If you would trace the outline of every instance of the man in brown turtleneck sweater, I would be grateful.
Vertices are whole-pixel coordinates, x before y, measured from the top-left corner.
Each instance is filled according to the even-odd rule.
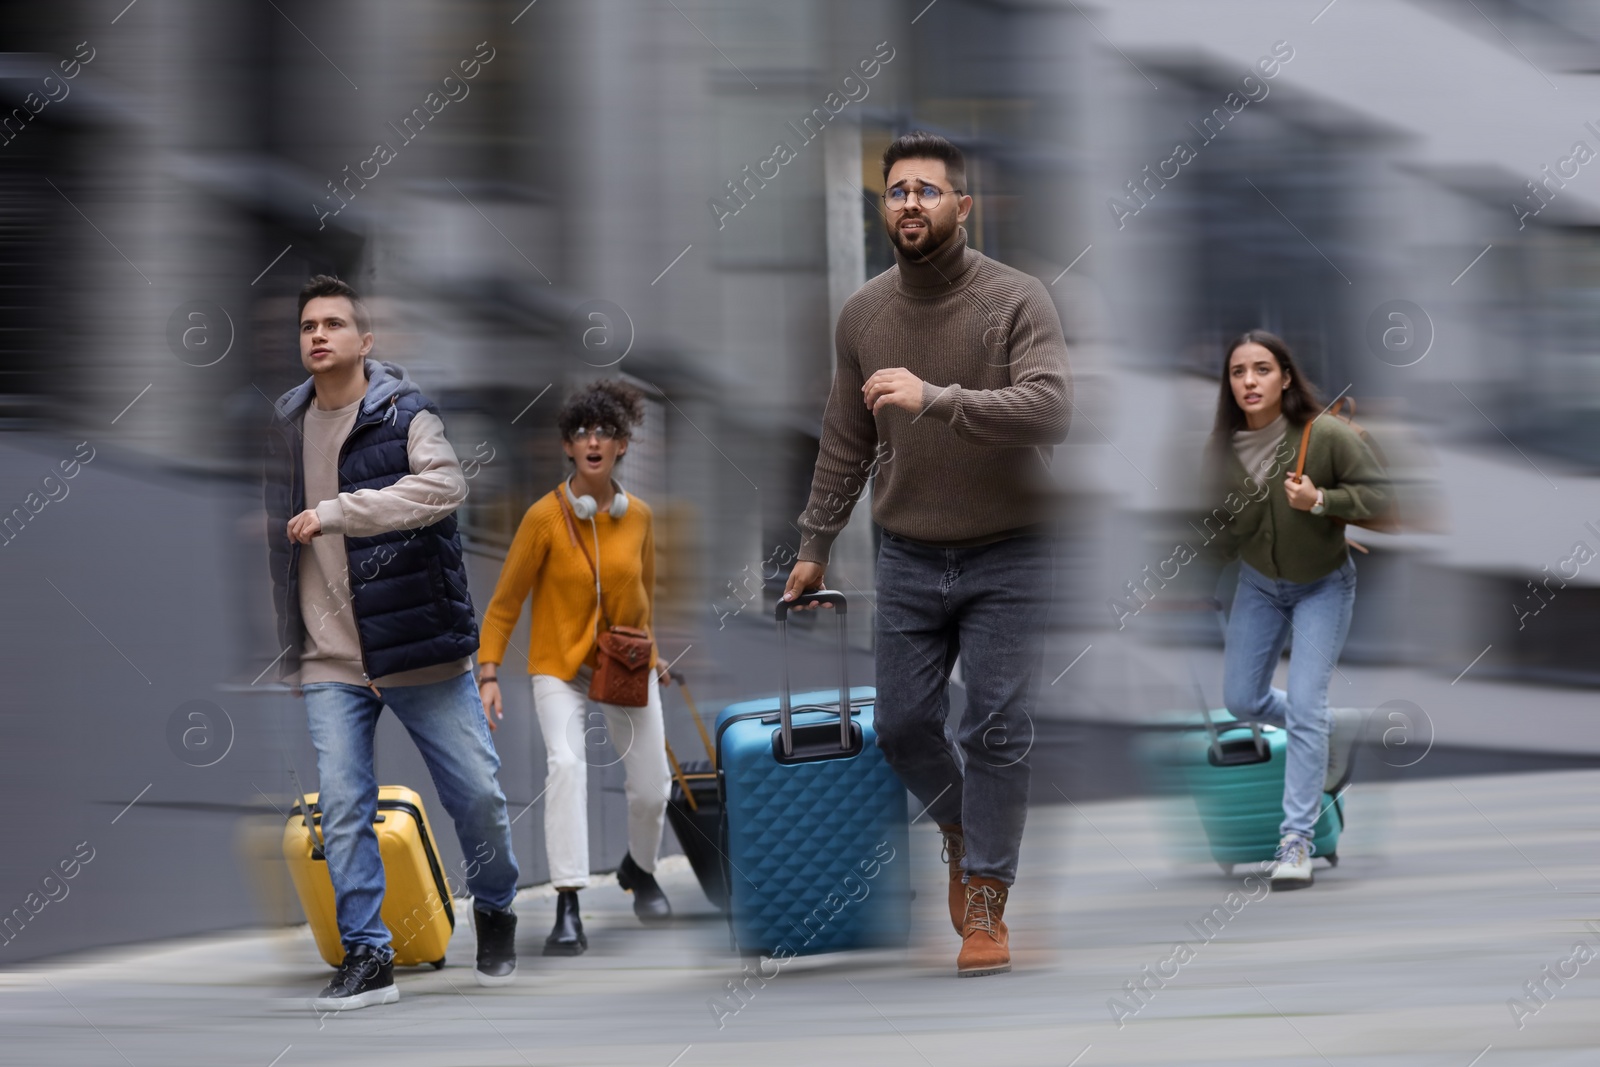
[[[1032,728],[1028,714],[1052,577],[1046,482],[1049,447],[1066,437],[1071,401],[1062,328],[1043,284],[968,247],[962,224],[971,210],[961,151],[946,139],[918,131],[900,137],[884,152],[885,220],[898,265],[867,282],[842,309],[836,332],[836,364],[798,557],[783,599],[822,587],[829,552],[867,478],[877,473],[871,513],[884,532],[877,568],[876,731],[887,760],[940,825],[949,857],[949,914],[962,939],[958,975],[994,974],[1011,969],[1004,906],[1015,872],[1026,810]],[[968,702],[956,742],[947,729],[949,678],[959,652]]]

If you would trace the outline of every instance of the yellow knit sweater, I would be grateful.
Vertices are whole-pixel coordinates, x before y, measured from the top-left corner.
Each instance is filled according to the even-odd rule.
[[[593,558],[598,534],[599,563],[606,616],[611,624],[644,629],[652,635],[655,565],[652,512],[642,500],[630,494],[628,512],[618,521],[603,511],[591,522],[573,520],[583,547],[573,541],[563,516],[557,489],[547,494],[525,512],[503,566],[490,604],[483,618],[478,658],[481,664],[500,664],[525,602],[532,599],[528,673],[554,676],[570,682],[584,663],[594,666],[596,650],[595,580],[583,553],[585,547]]]

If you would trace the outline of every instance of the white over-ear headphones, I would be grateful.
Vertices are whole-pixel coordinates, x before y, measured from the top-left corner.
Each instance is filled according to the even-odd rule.
[[[581,520],[591,520],[597,515],[599,508],[596,499],[589,495],[577,496],[573,494],[569,478],[562,482],[563,491],[577,518]],[[607,511],[611,518],[619,521],[627,513],[629,506],[629,499],[619,483],[612,479],[612,485],[615,491],[612,501]]]

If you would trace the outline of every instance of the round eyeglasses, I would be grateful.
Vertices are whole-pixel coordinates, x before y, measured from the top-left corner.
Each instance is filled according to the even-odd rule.
[[[884,200],[892,209],[904,209],[911,199],[915,198],[925,210],[936,209],[944,193],[935,185],[920,182],[908,189],[904,184],[898,184],[888,189],[883,195]],[[959,196],[964,192],[958,188],[950,191]]]
[[[584,440],[592,435],[601,441],[607,441],[615,439],[620,435],[614,427],[603,426],[595,427],[580,427],[575,429],[567,435],[567,440],[575,442]]]

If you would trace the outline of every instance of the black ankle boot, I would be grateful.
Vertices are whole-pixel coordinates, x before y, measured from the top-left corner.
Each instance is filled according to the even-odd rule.
[[[579,956],[587,949],[587,942],[581,923],[577,890],[559,890],[557,901],[557,911],[555,925],[544,946],[543,956]]]
[[[618,883],[621,888],[634,894],[634,912],[644,925],[664,925],[670,923],[672,915],[670,904],[653,875],[640,869],[629,853],[625,855],[617,870]]]

